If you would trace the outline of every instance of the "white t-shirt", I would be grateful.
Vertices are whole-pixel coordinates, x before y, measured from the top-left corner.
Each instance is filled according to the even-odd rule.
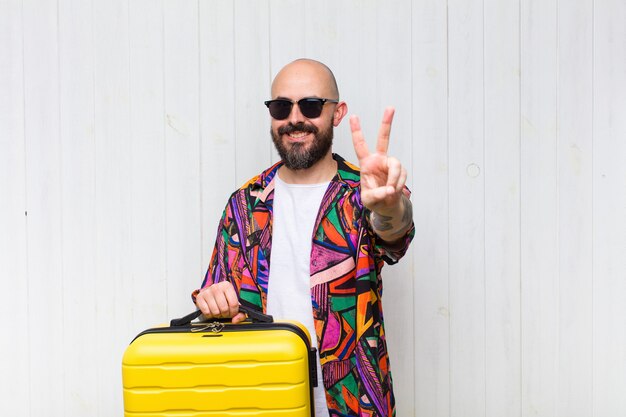
[[[277,319],[286,319],[299,321],[307,328],[311,337],[313,346],[318,346],[313,319],[310,285],[310,257],[312,245],[313,228],[323,196],[330,182],[318,184],[290,184],[283,182],[276,174],[274,191],[272,240],[267,300],[267,313],[272,315]],[[321,367],[318,352],[317,361],[318,385],[314,390],[315,417],[328,417],[328,411],[322,379]]]

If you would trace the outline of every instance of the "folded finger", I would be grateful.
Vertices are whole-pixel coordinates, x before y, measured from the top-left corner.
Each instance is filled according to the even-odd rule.
[[[369,205],[378,203],[384,200],[388,196],[394,193],[395,189],[392,187],[384,185],[386,186],[379,187],[369,190],[368,195],[368,200],[371,204]]]
[[[387,180],[386,185],[395,189],[401,175],[402,167],[398,160],[394,158],[387,158]]]
[[[245,314],[240,312],[233,316],[232,320],[232,324],[233,322],[235,324],[245,320],[247,317]]]
[[[230,317],[232,316],[230,311],[231,309],[227,295],[226,291],[216,291],[215,296],[215,301],[219,310],[219,314],[223,317]]]
[[[403,190],[406,183],[407,178],[408,174],[405,168],[403,166],[402,168],[399,180],[396,186],[396,190],[397,192],[401,192]]]
[[[200,291],[196,297],[196,305],[201,312],[205,315],[209,315],[210,314],[210,310],[208,306],[207,302],[205,299],[205,292],[201,291]]]
[[[207,296],[205,299],[208,308],[208,312],[204,314],[209,317],[219,317],[221,313],[217,302],[212,292],[208,293],[207,292]]]

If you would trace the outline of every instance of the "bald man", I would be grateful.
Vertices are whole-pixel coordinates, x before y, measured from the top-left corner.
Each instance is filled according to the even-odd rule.
[[[271,86],[272,99],[265,102],[271,117],[271,138],[282,160],[251,179],[232,194],[223,213],[209,267],[201,287],[192,294],[194,302],[206,317],[231,317],[235,324],[246,317],[239,310],[240,302],[250,303],[277,318],[301,321],[318,342],[318,374],[323,382],[315,390],[315,416],[395,416],[395,405],[383,322],[381,272],[383,265],[396,263],[406,252],[414,234],[410,194],[405,185],[407,174],[399,160],[387,155],[394,108],[385,108],[374,153],[369,151],[357,116],[349,119],[358,168],[332,152],[333,130],[347,114],[347,104],[341,100],[334,75],[327,66],[314,60],[299,59],[279,70]]]

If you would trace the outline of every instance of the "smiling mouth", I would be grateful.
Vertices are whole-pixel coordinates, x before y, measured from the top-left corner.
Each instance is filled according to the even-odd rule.
[[[277,132],[281,135],[286,135],[292,140],[300,140],[304,138],[309,134],[314,134],[318,132],[315,126],[309,125],[302,122],[294,124],[290,123],[288,125],[280,127]]]
[[[308,135],[309,133],[310,132],[295,131],[287,134],[290,138],[295,139],[300,139]]]

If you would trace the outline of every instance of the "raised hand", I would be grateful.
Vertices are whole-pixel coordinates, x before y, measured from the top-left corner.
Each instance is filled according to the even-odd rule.
[[[387,107],[384,112],[382,121],[378,136],[375,153],[370,152],[364,139],[359,120],[357,116],[351,116],[350,121],[353,143],[359,163],[361,174],[361,200],[365,207],[371,211],[370,222],[376,234],[384,240],[390,242],[400,239],[412,226],[412,206],[404,187],[407,179],[407,172],[398,159],[388,156],[387,152],[388,148],[392,121],[395,110],[391,107]]]
[[[359,118],[355,116],[350,116],[350,123],[354,148],[357,156],[361,172],[361,198],[364,205],[373,212],[384,214],[390,214],[396,211],[400,202],[407,177],[407,172],[398,159],[387,155],[392,122],[395,110],[391,106],[385,109],[377,140],[376,151],[370,154],[361,129]]]

